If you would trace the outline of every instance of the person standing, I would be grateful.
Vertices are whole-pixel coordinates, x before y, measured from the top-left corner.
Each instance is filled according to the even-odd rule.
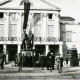
[[[25,65],[25,57],[23,53],[22,60],[22,64],[24,68]]]
[[[44,55],[42,53],[40,56],[40,64],[42,70],[44,66]]]
[[[62,72],[61,63],[61,61],[60,54],[58,54],[55,59],[56,61],[57,68],[59,73]]]
[[[54,66],[55,60],[54,54],[55,53],[51,52],[51,64],[52,70],[54,70]]]
[[[47,64],[47,69],[48,71],[50,67],[51,70],[52,65],[51,61],[52,63],[52,60],[51,51],[49,51],[47,55],[46,66]]]
[[[1,57],[2,61],[1,62],[1,69],[4,69],[4,62],[6,58],[6,57],[3,51],[2,50]]]
[[[35,69],[36,65],[36,55],[34,53],[32,57],[33,66]]]
[[[63,67],[63,57],[60,57],[61,63],[61,67]]]
[[[15,63],[15,67],[17,67],[17,53],[14,58]]]
[[[66,65],[68,65],[68,58],[66,56]]]
[[[19,72],[22,71],[22,57],[21,53],[19,53],[18,58],[18,70]]]

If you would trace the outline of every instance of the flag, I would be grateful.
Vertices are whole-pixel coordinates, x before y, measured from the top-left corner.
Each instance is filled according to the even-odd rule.
[[[28,20],[30,8],[30,2],[24,2],[24,18],[23,29],[26,29],[27,27]]]

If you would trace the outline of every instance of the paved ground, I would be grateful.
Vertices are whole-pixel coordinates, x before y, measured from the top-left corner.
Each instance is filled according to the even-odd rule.
[[[58,73],[57,68],[56,70],[56,66],[55,65],[55,69],[51,71],[50,70],[46,70],[46,69],[45,67],[42,71],[42,69],[37,67],[38,68],[34,68],[24,67],[22,71],[23,72],[18,72],[18,68],[17,67],[13,67],[15,66],[11,63],[12,64],[5,65],[5,66],[4,70],[1,70],[0,68],[0,80],[71,80],[75,79],[76,80],[80,80],[80,67],[72,67],[64,65],[63,70],[62,68],[62,73]]]

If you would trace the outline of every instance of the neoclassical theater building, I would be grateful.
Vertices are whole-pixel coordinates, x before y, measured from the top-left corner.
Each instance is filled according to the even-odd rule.
[[[31,30],[34,35],[34,48],[38,50],[39,51],[35,51],[35,54],[38,54],[40,49],[41,51],[42,49],[42,54],[47,55],[49,49],[53,50],[55,57],[59,52],[63,58],[67,56],[67,52],[70,48],[74,46],[78,48],[78,52],[79,50],[78,42],[80,41],[80,38],[78,37],[80,34],[79,26],[80,27],[79,23],[77,24],[75,24],[75,20],[73,18],[69,17],[60,17],[60,13],[61,9],[56,6],[53,5],[49,3],[44,0],[30,0],[31,4],[30,9],[27,28],[26,29],[26,33],[28,34],[30,30]],[[23,30],[24,10],[24,3],[23,5],[22,0],[3,0],[0,4],[0,50],[5,52],[4,53],[6,54],[8,62],[9,61],[13,61],[14,59],[15,54],[17,54],[19,53],[21,49],[22,39]],[[73,33],[73,37],[72,39],[72,35]]]

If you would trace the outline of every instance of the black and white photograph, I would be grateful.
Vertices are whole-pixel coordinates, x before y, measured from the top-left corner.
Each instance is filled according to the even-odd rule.
[[[0,80],[79,80],[80,78],[80,0],[0,0]]]

